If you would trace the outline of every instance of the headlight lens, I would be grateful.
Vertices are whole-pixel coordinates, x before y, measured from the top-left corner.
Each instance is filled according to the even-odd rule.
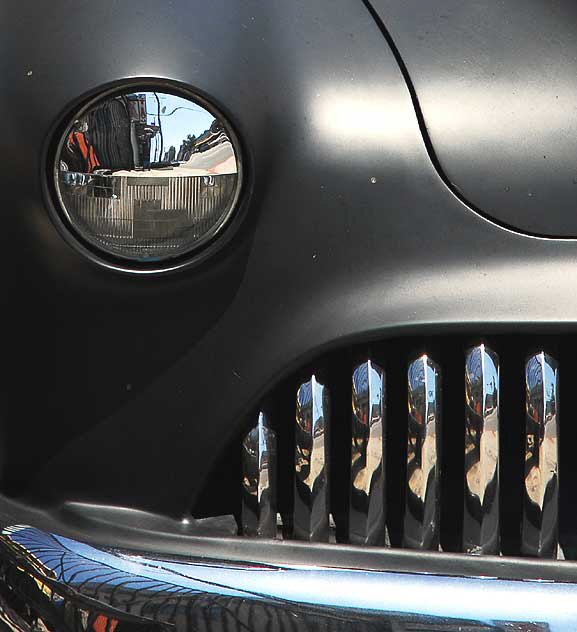
[[[222,118],[194,99],[156,91],[122,91],[99,101],[80,112],[68,127],[60,143],[55,168],[55,186],[65,219],[77,235],[94,247],[107,254],[141,263],[162,261],[182,256],[199,248],[218,233],[230,217],[237,201],[240,187],[239,154],[232,134]]]

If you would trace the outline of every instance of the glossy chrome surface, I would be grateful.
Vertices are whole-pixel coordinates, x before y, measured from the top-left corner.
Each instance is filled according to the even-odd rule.
[[[456,577],[434,574],[410,574],[386,571],[367,571],[317,565],[255,564],[214,559],[177,557],[168,560],[143,552],[127,552],[106,550],[26,526],[5,526],[0,537],[1,578],[0,583],[0,622],[12,621],[7,629],[22,632],[49,630],[60,632],[156,632],[172,630],[179,632],[244,632],[274,629],[284,631],[372,632],[379,630],[434,632],[573,632],[577,627],[577,584]]]
[[[199,247],[216,234],[230,217],[237,198],[240,184],[238,155],[232,134],[220,118],[193,98],[156,91],[125,90],[113,93],[80,111],[66,130],[59,148],[55,169],[55,186],[65,219],[81,238],[105,253],[143,263],[173,258]]]
[[[294,526],[294,536],[298,539],[313,541],[327,541],[329,536],[329,441],[328,437],[329,427],[329,402],[328,389],[313,376],[310,381],[301,385],[297,392],[296,411],[295,462],[295,486],[293,522]]]
[[[521,547],[524,554],[539,557],[557,557],[558,541],[558,393],[559,377],[557,361],[546,353],[541,352],[528,358],[525,367],[526,410],[525,479]]]
[[[385,472],[384,468],[385,414],[385,374],[382,368],[369,359],[354,369],[352,379],[352,429],[350,507],[349,514],[349,538],[352,543],[378,545],[385,543],[386,538],[385,517]]]
[[[499,529],[499,360],[497,354],[483,344],[467,351],[465,366],[465,485],[463,539],[463,548],[465,552],[473,554],[497,554],[500,548]]]
[[[242,488],[242,531],[244,535],[274,538],[277,532],[276,509],[277,488],[276,484],[277,450],[276,434],[268,426],[268,422],[265,414],[261,412],[258,418],[258,424],[246,435],[242,447],[242,467],[243,471]]]
[[[408,419],[406,501],[403,542],[406,547],[421,549],[439,549],[440,481],[441,379],[439,367],[425,354],[413,361],[408,368]]]

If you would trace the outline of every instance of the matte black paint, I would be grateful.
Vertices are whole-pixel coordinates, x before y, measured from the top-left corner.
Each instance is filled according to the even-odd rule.
[[[568,237],[577,235],[577,78],[577,5],[570,0],[543,2],[539,0],[483,0],[472,2],[442,0],[433,2],[386,0],[373,0],[372,5],[380,17],[406,65],[415,90],[436,160],[453,189],[481,211],[505,224],[533,234]]]
[[[4,491],[41,504],[75,500],[125,505],[175,517],[185,515],[228,446],[246,429],[245,416],[276,381],[323,349],[403,332],[467,330],[481,334],[496,330],[573,328],[577,319],[577,297],[572,286],[577,254],[576,242],[528,237],[503,228],[473,212],[447,188],[428,155],[407,87],[390,49],[366,7],[356,0],[340,3],[338,12],[327,2],[304,0],[191,3],[187,0],[124,2],[55,1],[39,21],[37,3],[26,0],[4,9],[0,61],[3,89],[0,101],[0,134],[3,141],[3,363],[10,371],[2,386],[2,411],[5,440]],[[42,190],[43,166],[40,159],[56,121],[79,99],[126,77],[161,77],[186,84],[209,96],[228,116],[244,143],[253,189],[246,194],[247,218],[226,248],[199,267],[162,277],[135,278],[98,268],[68,246],[50,220]]]

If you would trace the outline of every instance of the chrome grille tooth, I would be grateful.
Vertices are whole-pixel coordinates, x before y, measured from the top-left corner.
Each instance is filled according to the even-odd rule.
[[[301,385],[297,391],[296,412],[295,461],[295,493],[294,497],[293,534],[295,538],[310,541],[329,541],[329,404],[328,389],[313,376],[310,381]]]
[[[439,546],[440,480],[441,384],[440,368],[425,354],[413,361],[408,368],[408,423],[407,456],[406,499],[403,540],[404,546],[415,549],[436,550]]]
[[[473,554],[498,554],[500,549],[499,524],[499,360],[497,354],[483,344],[470,349],[467,353],[465,364],[465,483],[463,537],[463,548],[465,552]]]
[[[558,540],[558,385],[559,381],[558,364],[555,359],[541,351],[528,359],[525,366],[526,415],[525,462],[521,548],[523,554],[544,558],[557,558]]]
[[[352,377],[352,426],[349,525],[349,538],[352,543],[370,545],[381,545],[385,543],[385,482],[384,459],[385,409],[385,375],[383,369],[369,359],[355,368]]]
[[[242,488],[242,507],[241,511],[242,531],[244,535],[268,538],[275,538],[277,530],[276,507],[277,490],[276,479],[277,457],[277,445],[276,434],[269,426],[265,414],[260,412],[256,426],[246,436],[242,445],[242,467],[243,471]]]

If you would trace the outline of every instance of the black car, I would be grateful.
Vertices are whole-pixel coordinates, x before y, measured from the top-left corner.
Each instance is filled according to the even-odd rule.
[[[5,369],[0,410],[0,623],[11,632],[248,631],[574,631],[577,627],[576,427],[571,406],[577,343],[577,4],[568,0],[450,0],[136,1],[3,2],[0,48],[4,272],[2,282]]]

